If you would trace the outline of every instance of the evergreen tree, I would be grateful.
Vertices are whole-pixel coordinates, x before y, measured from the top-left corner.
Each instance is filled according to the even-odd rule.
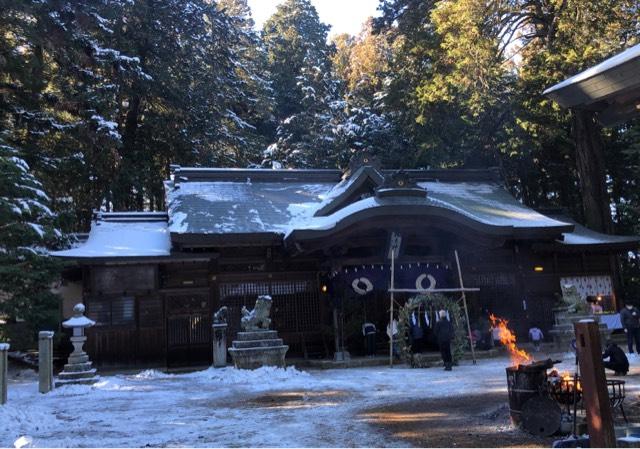
[[[357,37],[339,36],[334,40],[336,51],[332,58],[336,75],[341,78],[345,87],[344,99],[346,104],[344,123],[339,124],[336,132],[343,141],[342,147],[350,148],[352,152],[366,150],[377,154],[383,165],[390,168],[413,167],[411,159],[407,157],[410,140],[403,136],[391,113],[385,111],[386,84],[391,75],[392,52],[384,36],[372,33],[372,18],[364,24],[362,31]]]
[[[36,332],[46,327],[53,329],[57,322],[57,296],[51,292],[51,286],[59,278],[60,264],[48,257],[47,248],[56,245],[61,237],[61,233],[54,225],[55,215],[48,206],[49,198],[42,189],[42,185],[33,175],[18,149],[7,144],[0,135],[0,316],[10,324],[0,327],[0,340],[12,340],[11,324],[20,319],[24,320],[31,333],[31,339],[35,341]]]
[[[277,141],[266,150],[263,164],[272,166],[324,168],[344,166],[344,142],[339,139],[339,128],[345,119],[345,104],[339,93],[340,86],[328,67],[328,60],[324,54],[322,59],[313,59],[310,53],[298,76],[296,89],[302,96],[300,105],[303,109],[285,118],[279,125],[277,131]]]
[[[286,0],[278,6],[276,11],[264,24],[262,35],[267,53],[268,67],[272,77],[274,93],[276,100],[275,116],[277,120],[281,121],[304,109],[301,102],[306,95],[299,85],[299,79],[304,68],[311,68],[310,64],[318,62],[324,70],[331,68],[326,62],[330,50],[326,42],[329,26],[320,22],[317,12],[309,0]]]
[[[108,18],[121,15],[121,2],[62,1],[10,2],[3,8],[0,26],[8,32],[0,44],[4,63],[1,75],[5,93],[0,100],[0,109],[5,115],[8,143],[25,149],[24,158],[44,184],[51,197],[51,207],[60,212],[67,212],[65,229],[87,229],[92,209],[101,203],[110,185],[120,143],[120,135],[115,122],[117,79],[126,73],[139,74],[137,60],[110,48],[106,43],[113,32]]]
[[[345,104],[341,97],[341,83],[333,76],[330,57],[331,48],[326,41],[329,27],[320,22],[316,10],[308,0],[286,0],[265,24],[263,33],[276,101],[276,116],[279,121],[275,142],[266,150],[263,165],[294,167],[341,167],[345,150],[336,134],[338,125],[344,121]]]
[[[233,148],[222,151],[234,153],[238,165],[255,164],[260,162],[262,154],[268,143],[274,136],[275,124],[273,91],[271,87],[270,74],[267,69],[267,54],[262,41],[255,30],[251,12],[246,0],[220,0],[217,5],[228,17],[236,39],[230,41],[230,48],[237,77],[236,83],[228,87],[229,95],[233,100],[229,112],[228,125],[235,139],[230,142]]]

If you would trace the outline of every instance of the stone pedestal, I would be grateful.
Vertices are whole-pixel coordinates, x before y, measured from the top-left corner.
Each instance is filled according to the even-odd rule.
[[[223,323],[212,324],[213,337],[213,366],[217,368],[222,367],[226,367],[227,361],[227,340],[226,336],[227,328],[227,324]]]
[[[96,369],[92,367],[92,363],[89,359],[88,355],[82,349],[83,345],[87,338],[86,336],[74,336],[70,338],[74,348],[74,350],[68,359],[68,363],[64,365],[63,371],[59,374],[55,384],[56,387],[71,384],[93,384],[99,380],[99,376],[96,375]]]
[[[0,343],[0,405],[7,403],[7,394],[8,372],[8,353],[10,345],[6,343]]]
[[[573,350],[571,344],[575,338],[574,323],[578,322],[585,319],[592,319],[598,323],[601,341],[603,344],[609,339],[611,332],[605,324],[599,322],[598,315],[582,313],[569,313],[567,307],[559,307],[553,309],[555,321],[554,325],[549,333],[553,338],[556,351],[567,352]]]
[[[278,338],[277,331],[271,330],[258,330],[254,331],[239,332],[236,340],[232,342],[232,347],[228,350],[233,359],[235,367],[239,369],[254,369],[264,366],[270,366],[285,367],[285,356],[288,349],[288,345],[283,345],[283,340]]]
[[[39,393],[46,393],[50,391],[54,388],[53,375],[53,338],[54,332],[50,331],[41,331],[39,334],[38,370],[39,376]]]

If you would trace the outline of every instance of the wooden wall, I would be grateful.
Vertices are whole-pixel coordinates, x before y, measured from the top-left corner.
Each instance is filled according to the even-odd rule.
[[[609,254],[560,253],[548,252],[540,253],[534,252],[529,244],[521,242],[507,244],[502,248],[473,251],[463,251],[461,263],[463,267],[465,285],[471,287],[479,287],[482,291],[471,295],[481,307],[510,320],[519,338],[526,338],[529,328],[533,325],[539,325],[544,331],[550,329],[554,321],[552,309],[556,306],[561,293],[560,278],[569,276],[612,275],[610,268]],[[536,271],[535,267],[541,267],[543,271]]]
[[[253,307],[258,294],[268,294],[273,297],[272,324],[290,347],[289,356],[328,357],[333,351],[332,337],[327,331],[332,325],[331,306],[321,293],[318,267],[329,260],[320,253],[300,261],[286,257],[280,248],[242,248],[236,252],[228,250],[219,257],[201,261],[154,264],[99,266],[87,268],[83,277],[83,293],[88,316],[99,323],[88,331],[87,351],[95,362],[121,365],[210,363],[211,316],[222,305],[230,307],[229,345],[238,330],[241,306]],[[473,321],[484,309],[510,320],[520,338],[525,338],[532,323],[547,331],[553,323],[552,309],[560,292],[560,277],[568,276],[611,274],[609,254],[535,252],[528,243],[518,242],[484,245],[449,238],[424,240],[418,236],[408,240],[411,248],[429,248],[434,253],[427,257],[440,257],[454,267],[453,248],[459,248],[465,286],[481,288],[480,292],[469,295]],[[381,299],[376,307],[384,312],[387,300]],[[384,322],[381,317],[381,333],[384,339]],[[544,268],[540,273],[533,270],[536,266]],[[411,261],[420,255],[408,254]]]

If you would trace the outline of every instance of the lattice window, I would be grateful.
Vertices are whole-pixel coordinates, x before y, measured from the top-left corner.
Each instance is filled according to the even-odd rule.
[[[107,298],[88,298],[86,301],[86,316],[95,321],[97,326],[135,325],[135,298],[130,296],[125,297]]]
[[[107,326],[111,324],[111,305],[109,299],[88,299],[85,301],[86,307],[86,316],[90,319],[96,322],[96,326]]]
[[[112,325],[135,324],[135,297],[120,297],[122,298],[117,298],[112,301]]]

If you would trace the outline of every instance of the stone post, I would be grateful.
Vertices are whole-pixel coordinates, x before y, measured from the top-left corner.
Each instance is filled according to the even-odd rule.
[[[53,376],[53,338],[54,332],[50,331],[41,331],[39,334],[39,352],[38,356],[39,368],[39,393],[45,393],[49,392],[54,389]]]
[[[10,345],[6,343],[0,343],[0,405],[7,403],[7,394],[8,372],[8,353]]]
[[[225,323],[215,323],[212,325],[213,335],[213,366],[216,368],[225,367],[227,364],[227,337],[226,339],[227,327],[228,325]]]

